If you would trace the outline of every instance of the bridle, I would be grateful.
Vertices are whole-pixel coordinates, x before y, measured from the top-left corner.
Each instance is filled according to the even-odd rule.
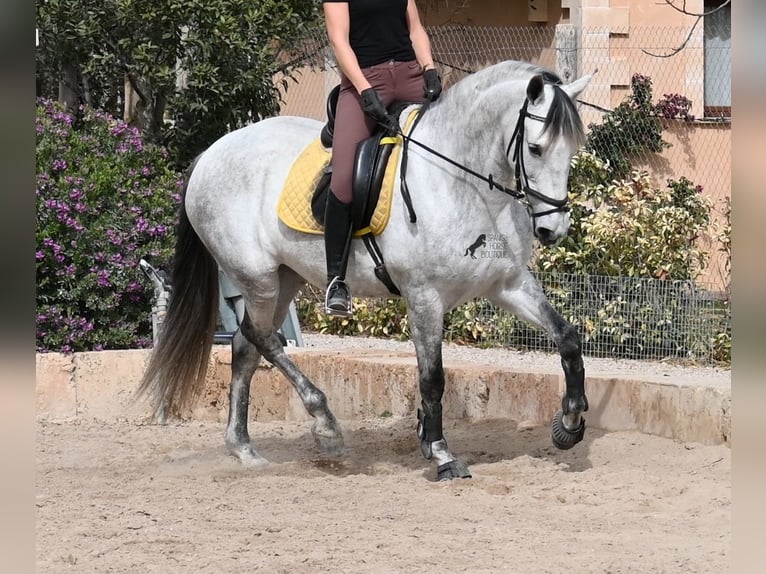
[[[513,197],[523,204],[533,219],[558,212],[567,212],[569,200],[568,196],[563,199],[557,199],[546,195],[530,187],[523,158],[523,143],[525,132],[525,118],[545,122],[546,118],[528,112],[529,99],[527,97],[519,113],[519,117],[505,153],[508,158],[511,148],[515,142],[512,160],[515,165],[515,189],[503,185],[496,182],[491,174],[484,176],[403,133],[397,124],[396,133],[403,138],[405,144],[412,143],[444,160],[465,172],[487,183],[491,189],[495,189]],[[406,163],[403,163],[401,171],[401,192],[409,213],[411,222],[415,224],[417,220],[406,183]],[[535,212],[529,197],[534,198],[540,202],[554,207],[545,211]],[[417,118],[410,131],[411,134],[418,123],[431,103],[427,102],[422,105]],[[407,159],[405,154],[403,162]]]
[[[524,162],[523,145],[525,130],[525,123],[523,119],[527,118],[544,123],[547,118],[528,112],[529,99],[526,99],[519,113],[519,117],[515,129],[506,149],[505,156],[509,157],[512,145],[515,143],[512,159],[515,165],[515,179],[516,191],[523,198],[530,196],[546,204],[553,206],[553,208],[542,212],[535,212],[528,200],[525,202],[532,218],[541,217],[552,213],[569,211],[568,202],[568,196],[563,199],[556,199],[546,195],[530,187]]]

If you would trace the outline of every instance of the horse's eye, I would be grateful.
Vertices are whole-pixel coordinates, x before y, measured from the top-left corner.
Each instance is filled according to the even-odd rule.
[[[539,157],[542,155],[542,149],[540,145],[534,144],[530,144],[529,146],[529,150],[532,155]]]

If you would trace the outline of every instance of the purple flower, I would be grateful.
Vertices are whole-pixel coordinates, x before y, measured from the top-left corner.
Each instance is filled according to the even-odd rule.
[[[42,260],[45,258],[45,254],[42,251],[38,250],[37,249],[35,256],[37,261]]]
[[[68,165],[65,159],[57,159],[55,161],[54,159],[52,166],[52,170],[55,172],[59,172],[64,171],[67,169]]]
[[[101,287],[108,287],[111,285],[110,280],[110,273],[107,269],[102,269],[97,272],[97,285]]]
[[[125,132],[127,125],[123,122],[119,121],[111,127],[109,131],[112,136],[118,136]]]
[[[123,244],[123,240],[114,230],[110,229],[106,231],[107,237],[113,245],[119,246]]]
[[[149,228],[148,233],[151,237],[164,236],[167,230],[166,226],[161,225],[157,225],[159,226]]]
[[[68,125],[72,125],[73,121],[73,118],[69,115],[63,112],[58,111],[53,114],[53,119],[63,122]]]

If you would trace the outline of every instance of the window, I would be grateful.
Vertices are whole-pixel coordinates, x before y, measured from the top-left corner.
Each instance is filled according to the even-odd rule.
[[[731,113],[731,3],[724,5],[724,0],[704,0],[704,12],[709,15],[704,17],[704,116],[709,117],[730,117]]]

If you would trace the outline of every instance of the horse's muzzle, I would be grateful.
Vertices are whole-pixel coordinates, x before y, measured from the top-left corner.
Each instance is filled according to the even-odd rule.
[[[536,237],[540,242],[544,246],[549,246],[554,244],[560,239],[559,235],[552,230],[548,228],[540,226],[536,226],[534,229],[534,233]]]

